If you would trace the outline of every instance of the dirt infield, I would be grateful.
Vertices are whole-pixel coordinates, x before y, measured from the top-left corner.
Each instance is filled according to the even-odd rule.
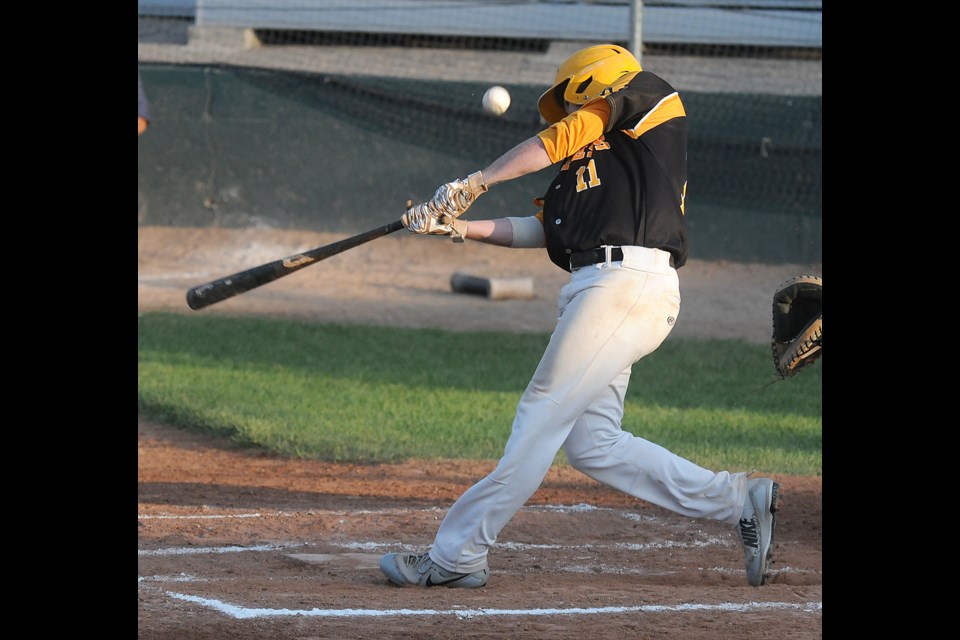
[[[576,638],[580,639],[683,638],[688,640],[821,638],[822,562],[822,486],[819,478],[779,477],[784,493],[770,583],[758,589],[746,585],[740,546],[733,531],[717,523],[692,521],[603,487],[567,467],[554,468],[538,492],[503,531],[490,557],[491,579],[480,590],[396,588],[385,581],[375,564],[386,551],[426,549],[446,508],[472,483],[493,469],[494,463],[453,462],[358,466],[281,459],[141,420],[138,425],[138,637],[143,639],[394,638]]]
[[[489,585],[480,590],[396,588],[387,583],[375,563],[387,551],[426,550],[447,507],[474,482],[493,469],[496,461],[416,461],[395,465],[347,465],[281,458],[142,419],[138,419],[138,639],[241,639],[522,638],[742,640],[822,638],[822,478],[779,476],[783,491],[770,583],[758,589],[746,585],[740,544],[733,530],[714,522],[689,520],[607,488],[566,467],[553,467],[541,488],[503,531],[490,555]],[[547,331],[551,325],[556,289],[565,277],[543,257],[476,244],[456,247],[439,239],[390,236],[210,309],[217,313],[255,313],[363,323]],[[289,232],[143,229],[139,233],[138,311],[167,310],[188,313],[182,294],[192,285],[330,241],[330,236]],[[733,337],[763,343],[769,336],[770,296],[777,284],[801,272],[821,275],[816,265],[759,266],[693,263],[680,272],[685,306],[674,335]],[[453,269],[491,276],[530,275],[538,287],[536,300],[493,301],[451,293],[448,280]]]
[[[340,254],[281,279],[195,313],[186,306],[185,293],[189,288],[262,264],[343,239],[341,234],[249,228],[244,229],[142,227],[138,228],[138,311],[161,310],[186,313],[284,316],[311,321],[436,328],[454,331],[494,331],[551,332],[556,321],[556,294],[569,276],[550,262],[542,249],[506,249],[477,242],[453,243],[447,237],[419,237],[403,230]],[[758,344],[769,344],[772,327],[771,298],[777,286],[795,275],[823,275],[820,264],[762,264],[691,260],[680,271],[682,307],[671,337],[701,337],[739,339]],[[529,300],[488,300],[480,296],[452,294],[450,280],[455,272],[488,278],[532,278],[536,297]]]

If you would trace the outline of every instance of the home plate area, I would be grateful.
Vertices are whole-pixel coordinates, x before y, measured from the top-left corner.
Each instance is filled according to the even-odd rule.
[[[346,637],[366,638],[372,620],[393,620],[402,625],[441,620],[497,620],[508,626],[520,620],[564,619],[564,623],[621,627],[628,620],[654,622],[660,628],[663,616],[718,620],[755,615],[788,617],[807,631],[782,637],[820,637],[821,609],[821,570],[792,557],[790,542],[779,544],[769,583],[759,589],[746,585],[740,543],[734,532],[721,524],[690,520],[647,505],[624,508],[581,504],[569,506],[533,505],[524,507],[502,533],[489,558],[491,577],[486,587],[477,590],[401,588],[390,585],[377,568],[381,554],[392,551],[426,551],[445,510],[437,507],[265,512],[180,513],[142,514],[139,521],[170,543],[179,537],[174,530],[203,532],[202,538],[183,545],[139,549],[139,592],[142,610],[192,611],[191,620],[204,620],[202,638],[245,637],[232,626],[258,622],[246,629],[252,637],[269,625],[299,625],[310,619],[319,628],[352,620],[366,631],[338,629]],[[141,637],[170,637],[166,633],[141,617]],[[222,535],[227,527],[241,531],[242,544],[227,544]],[[270,532],[298,531],[296,539],[277,540]],[[252,542],[260,529],[272,540]],[[429,637],[449,637],[433,626]],[[376,532],[375,537],[355,537],[360,532]],[[533,629],[528,637],[538,637],[542,630]],[[271,633],[290,634],[276,627]]]
[[[760,588],[747,585],[741,546],[733,528],[717,522],[690,519],[610,489],[565,465],[553,465],[541,486],[503,530],[489,554],[490,579],[483,589],[395,587],[378,570],[379,557],[388,552],[420,553],[428,549],[447,509],[469,486],[495,468],[496,461],[418,460],[393,464],[349,464],[287,458],[238,447],[210,437],[141,419],[138,424],[138,640],[317,640],[321,639],[378,640],[385,638],[640,640],[680,639],[685,640],[812,640],[822,638],[822,477],[772,475],[783,488],[769,582]]]

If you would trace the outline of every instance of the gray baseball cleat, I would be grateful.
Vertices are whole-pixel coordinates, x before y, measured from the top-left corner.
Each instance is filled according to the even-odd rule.
[[[736,528],[743,545],[747,580],[751,586],[760,586],[766,583],[768,567],[772,560],[772,551],[777,512],[780,507],[780,485],[769,479],[760,478],[747,480],[747,494],[741,518]]]
[[[449,571],[439,566],[430,558],[429,553],[418,555],[406,553],[387,553],[380,559],[379,567],[383,574],[394,584],[401,586],[413,585],[426,587],[439,586],[463,588],[479,588],[485,586],[490,572],[487,567],[471,573],[457,573]]]

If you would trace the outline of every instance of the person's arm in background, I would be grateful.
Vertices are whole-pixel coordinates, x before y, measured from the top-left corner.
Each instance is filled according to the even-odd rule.
[[[150,121],[149,104],[145,95],[140,75],[138,70],[138,136],[142,134],[148,128]]]

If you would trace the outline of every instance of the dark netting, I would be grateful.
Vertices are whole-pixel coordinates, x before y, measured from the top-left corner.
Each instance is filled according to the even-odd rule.
[[[624,33],[620,38],[599,40],[628,46],[624,22],[629,2],[415,3],[403,11],[382,11],[350,29],[351,6],[277,2],[257,6],[209,0],[201,17],[191,3],[172,0],[168,6],[141,0],[138,22],[138,59],[155,122],[139,144],[140,223],[239,226],[250,224],[359,231],[382,222],[403,200],[428,198],[439,184],[476,170],[545,126],[536,108],[537,97],[551,84],[558,64],[577,49],[596,43],[587,34]],[[645,3],[642,66],[666,78],[681,93],[689,120],[689,183],[687,209],[695,256],[807,261],[820,259],[822,204],[822,48],[819,29],[822,5],[814,0],[749,0],[734,6],[688,0],[678,4]],[[492,191],[473,211],[481,216],[530,214],[530,199],[550,181],[546,176],[529,176]],[[481,95],[495,83],[511,92],[511,107],[499,118],[482,111]],[[468,23],[473,35],[457,32]]]

